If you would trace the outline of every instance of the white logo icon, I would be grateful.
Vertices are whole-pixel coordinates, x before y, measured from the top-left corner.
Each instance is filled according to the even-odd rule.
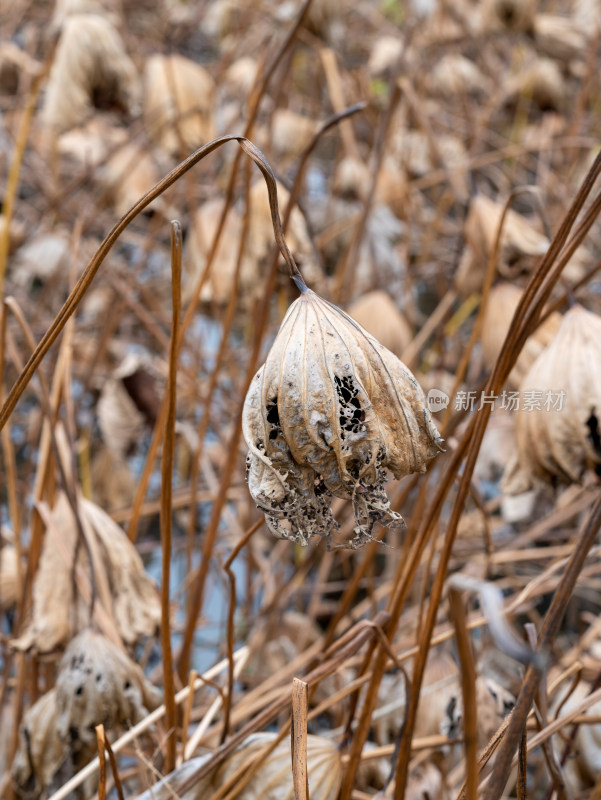
[[[442,411],[447,408],[450,400],[449,396],[444,392],[438,389],[430,389],[427,396],[427,401],[428,407],[431,413],[434,413]]]

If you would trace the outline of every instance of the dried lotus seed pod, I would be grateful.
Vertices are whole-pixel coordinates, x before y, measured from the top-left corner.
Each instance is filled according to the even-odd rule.
[[[409,369],[350,317],[299,283],[302,295],[291,305],[265,362],[252,381],[244,406],[243,431],[250,452],[247,460],[249,489],[258,507],[264,511],[269,528],[276,536],[305,544],[314,533],[327,536],[337,527],[330,509],[331,496],[352,499],[357,524],[350,547],[360,547],[371,539],[375,521],[392,528],[404,525],[401,516],[392,510],[384,489],[388,470],[398,479],[415,471],[425,471],[426,463],[440,451],[442,441],[428,411],[423,393]]]

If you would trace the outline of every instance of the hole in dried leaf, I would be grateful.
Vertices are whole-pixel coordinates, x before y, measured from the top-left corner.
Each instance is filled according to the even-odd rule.
[[[589,437],[596,454],[601,457],[601,432],[599,426],[599,421],[593,408],[589,417],[586,422],[586,424],[589,430]]]
[[[277,396],[269,402],[267,406],[267,421],[271,424],[279,426],[280,422],[278,409],[277,406]]]
[[[359,389],[355,384],[351,376],[343,376],[342,378],[336,375],[334,378],[339,401],[340,412],[339,421],[342,433],[342,438],[344,438],[344,433],[358,433],[366,429],[361,424],[365,419],[365,413],[361,407],[359,396]]]

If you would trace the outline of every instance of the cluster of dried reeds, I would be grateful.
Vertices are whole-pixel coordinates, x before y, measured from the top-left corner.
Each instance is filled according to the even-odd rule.
[[[410,4],[307,0],[297,8],[267,1],[158,4],[108,0],[58,0],[55,7],[15,0],[2,17],[11,42],[0,44],[0,166],[6,178],[0,222],[0,416],[3,488],[0,551],[0,796],[55,799],[70,797],[366,799],[601,797],[601,649],[598,529],[601,525],[601,335],[598,123],[601,10],[598,0],[492,0]]]

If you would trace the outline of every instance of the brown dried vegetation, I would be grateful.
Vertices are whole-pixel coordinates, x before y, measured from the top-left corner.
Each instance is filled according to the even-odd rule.
[[[477,800],[601,797],[601,647],[599,563],[601,444],[601,212],[599,138],[600,0],[381,0],[155,2],[124,0],[15,0],[0,5],[0,171],[2,179],[0,226],[0,797],[5,798],[235,798]]]

